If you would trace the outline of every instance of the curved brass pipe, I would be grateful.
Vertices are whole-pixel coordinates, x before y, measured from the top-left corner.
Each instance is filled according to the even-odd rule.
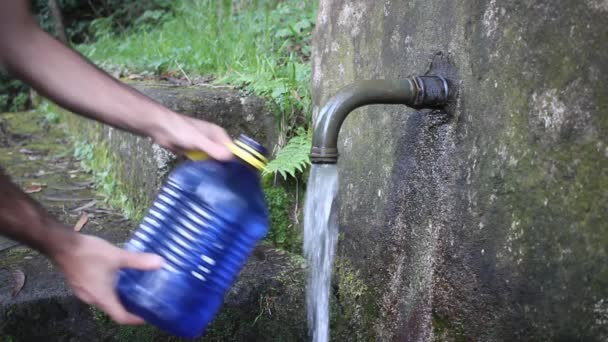
[[[374,104],[403,104],[415,108],[431,108],[445,105],[448,101],[449,89],[447,80],[440,76],[419,76],[401,80],[367,80],[354,82],[338,91],[322,108],[314,128],[311,155],[312,163],[336,164],[338,157],[337,142],[340,129],[345,118],[354,110],[362,106]]]

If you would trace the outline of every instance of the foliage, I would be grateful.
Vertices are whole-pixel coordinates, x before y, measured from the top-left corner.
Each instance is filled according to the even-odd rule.
[[[296,127],[307,127],[310,121],[311,106],[309,85],[310,75],[310,42],[317,5],[316,1],[280,0],[240,0],[226,1],[204,0],[181,0],[175,2],[171,16],[154,26],[148,26],[131,34],[121,35],[110,34],[104,27],[98,27],[97,41],[92,44],[78,46],[80,51],[107,69],[118,68],[132,72],[145,72],[200,75],[210,75],[215,77],[215,83],[233,84],[270,99],[280,126],[280,146],[293,135]]]
[[[107,15],[96,19],[90,22],[90,29],[92,34],[95,38],[102,39],[115,36],[120,36],[124,34],[137,34],[137,32],[149,30],[155,26],[160,25],[166,20],[171,18],[172,10],[172,2],[168,0],[120,1],[108,1],[111,5],[106,9]]]
[[[48,102],[47,101],[43,101],[36,109],[37,109],[37,111],[44,115],[45,120],[46,122],[51,124],[55,124],[60,122],[60,115],[52,109]]]
[[[13,112],[26,110],[29,104],[28,89],[29,89],[26,85],[19,81],[11,79],[6,75],[0,72],[0,112],[4,112],[8,111]]]
[[[274,159],[268,163],[264,174],[280,174],[285,181],[288,175],[296,178],[297,172],[303,172],[306,167],[310,165],[310,160],[309,155],[311,148],[311,136],[301,126],[297,131],[296,135],[290,139],[288,143],[279,151]]]
[[[111,34],[119,34],[128,32],[137,26],[153,24],[171,13],[171,1],[167,0],[91,0],[87,1],[69,0],[60,0],[59,5],[61,9],[67,34],[70,40],[75,43],[91,42],[101,27],[106,28]],[[54,34],[53,23],[54,19],[48,6],[48,0],[34,0],[32,4],[32,9],[38,19],[40,26],[48,32]]]

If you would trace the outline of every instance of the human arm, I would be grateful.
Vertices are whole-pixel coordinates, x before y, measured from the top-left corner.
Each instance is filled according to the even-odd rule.
[[[27,0],[0,1],[0,62],[9,72],[28,83],[39,92],[63,107],[73,112],[139,135],[149,136],[158,144],[175,152],[180,153],[191,150],[201,150],[207,152],[211,157],[222,160],[230,159],[232,155],[224,144],[231,140],[223,129],[211,123],[178,114],[106,74],[84,58],[40,29],[29,12]]]
[[[113,289],[117,271],[121,268],[154,269],[161,267],[162,260],[159,256],[151,254],[138,254],[125,251],[101,239],[95,237],[77,233],[57,220],[26,194],[5,175],[0,171],[0,233],[25,244],[39,251],[48,257],[61,269],[77,297],[89,304],[97,306],[111,316],[116,322],[124,324],[138,324],[143,322],[141,319],[127,312],[120,303]]]
[[[41,94],[73,112],[140,135],[151,137],[156,143],[177,153],[193,150],[203,150],[213,158],[225,160],[232,156],[224,144],[230,140],[224,129],[210,123],[177,114],[109,76],[82,57],[38,28],[28,10],[28,0],[0,0],[0,65],[13,75],[28,83]],[[119,268],[152,269],[160,267],[162,260],[155,255],[129,253],[95,237],[76,233],[56,219],[22,191],[0,172],[0,234],[8,236],[38,250],[50,258],[62,271],[77,296],[85,302],[98,306],[119,323],[134,324],[143,321],[125,311],[114,292],[114,281]]]

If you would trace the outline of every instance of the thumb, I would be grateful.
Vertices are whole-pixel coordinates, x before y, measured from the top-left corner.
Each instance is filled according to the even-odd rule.
[[[123,251],[121,257],[120,267],[136,269],[143,270],[154,270],[160,268],[164,262],[163,258],[158,255],[149,253],[138,253]]]

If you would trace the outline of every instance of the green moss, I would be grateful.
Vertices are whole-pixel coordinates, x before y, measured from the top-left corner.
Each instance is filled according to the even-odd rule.
[[[37,134],[40,130],[40,126],[39,124],[43,121],[43,117],[34,112],[15,112],[11,113],[3,113],[2,116],[4,118],[9,122],[10,127],[10,131],[17,132],[20,134]]]
[[[374,340],[373,333],[373,322],[377,316],[378,312],[373,303],[373,299],[369,295],[369,289],[367,285],[360,275],[358,270],[355,270],[350,264],[347,259],[341,258],[337,258],[334,263],[335,280],[334,289],[331,306],[331,334],[332,340],[341,341],[370,341]]]
[[[261,341],[300,341],[306,333],[304,298],[304,274],[295,269],[277,274],[273,281],[273,286],[259,296],[257,311],[254,307],[250,309],[242,308],[237,309],[231,308],[226,308],[221,311],[208,328],[204,337],[200,341],[246,341],[250,340]]]
[[[127,185],[120,181],[117,175],[116,170],[120,161],[113,157],[108,144],[100,143],[93,145],[85,141],[73,141],[75,157],[80,160],[83,167],[86,171],[93,174],[97,190],[105,197],[107,202],[114,207],[120,210],[129,218],[136,220],[140,220],[143,216],[145,208],[137,206],[126,193]]]
[[[270,241],[277,247],[293,252],[297,252],[301,249],[302,241],[302,236],[300,227],[294,223],[290,216],[290,212],[293,208],[294,204],[294,200],[290,194],[281,186],[264,187],[264,192],[269,211],[270,223],[270,229],[266,239]]]
[[[102,340],[121,342],[141,342],[164,341],[175,341],[173,337],[164,336],[159,330],[152,326],[148,325],[135,326],[121,325],[114,323],[108,315],[95,307],[91,306],[90,308],[92,318],[96,325],[98,330],[103,337]]]
[[[302,340],[306,333],[305,282],[305,273],[303,268],[283,271],[276,276],[274,285],[270,287],[269,291],[261,296],[259,303],[259,313],[254,323],[261,340],[266,336],[273,336],[272,341],[293,341]],[[301,258],[296,255],[295,258],[301,262]]]
[[[464,329],[460,323],[454,323],[434,312],[433,311],[432,318],[432,326],[434,334],[434,341],[443,341],[464,342],[468,341],[464,333]]]
[[[12,248],[11,248],[4,252],[0,254],[1,258],[0,259],[0,268],[10,268],[21,263],[25,257],[32,256],[38,253],[26,247],[17,246]]]
[[[593,103],[596,105],[596,109],[598,113],[608,113],[608,96],[604,95],[608,93],[608,82],[596,82],[594,85]],[[597,115],[594,119],[597,127],[599,131],[599,136],[604,137],[608,136],[608,115]],[[604,148],[608,148],[608,146],[604,146]]]
[[[110,317],[105,313],[97,308],[93,306],[89,307],[91,314],[91,315],[96,324],[100,326],[104,326],[108,324],[112,324],[112,321]]]

